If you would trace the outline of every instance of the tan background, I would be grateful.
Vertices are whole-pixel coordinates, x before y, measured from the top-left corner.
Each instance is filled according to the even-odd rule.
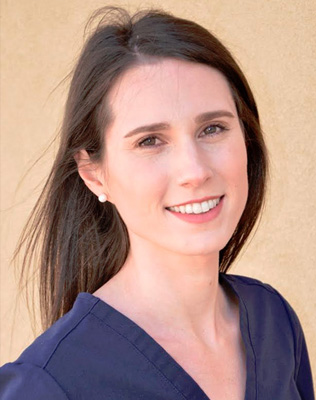
[[[316,212],[316,167],[315,163],[316,145],[316,71],[313,55],[316,51],[316,2],[312,0],[166,0],[161,3],[150,1],[111,2],[92,0],[2,0],[1,39],[1,198],[2,221],[1,230],[1,364],[17,357],[24,347],[32,341],[33,337],[23,298],[17,301],[17,284],[13,269],[9,264],[17,239],[51,165],[56,146],[51,148],[33,169],[21,180],[36,158],[40,156],[59,128],[67,89],[67,83],[53,90],[70,70],[83,42],[83,29],[87,18],[94,9],[107,4],[128,6],[132,9],[153,5],[197,21],[216,33],[232,51],[246,73],[257,99],[271,159],[271,184],[266,210],[259,229],[244,255],[231,271],[255,277],[274,286],[287,298],[298,314],[304,328],[314,372],[316,372],[316,305],[315,296],[316,274]]]

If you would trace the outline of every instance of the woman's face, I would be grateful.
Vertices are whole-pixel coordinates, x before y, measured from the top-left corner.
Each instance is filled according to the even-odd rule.
[[[113,122],[106,132],[104,161],[100,167],[104,191],[118,210],[128,229],[132,248],[134,243],[178,253],[194,255],[217,253],[224,247],[232,235],[244,209],[248,194],[246,146],[234,102],[227,81],[220,72],[207,66],[173,59],[165,59],[160,62],[138,66],[127,71],[115,85],[109,94],[109,103],[113,116]]]

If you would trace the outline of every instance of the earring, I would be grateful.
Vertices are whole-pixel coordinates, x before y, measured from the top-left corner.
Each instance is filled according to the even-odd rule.
[[[105,203],[107,201],[107,197],[104,193],[98,196],[98,200],[102,203]]]

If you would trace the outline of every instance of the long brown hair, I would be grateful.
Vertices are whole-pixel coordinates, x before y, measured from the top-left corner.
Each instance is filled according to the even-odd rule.
[[[232,237],[220,254],[220,271],[226,272],[239,253],[255,224],[263,204],[267,170],[266,150],[261,131],[256,103],[245,77],[229,52],[215,36],[196,23],[175,17],[165,12],[152,10],[130,16],[124,9],[106,7],[96,12],[93,19],[100,21],[87,41],[75,68],[69,92],[61,134],[60,147],[47,182],[24,230],[17,248],[16,255],[23,248],[25,252],[22,264],[22,276],[26,275],[34,261],[39,265],[40,283],[40,301],[43,327],[48,327],[71,308],[78,293],[82,291],[93,292],[117,273],[125,262],[129,249],[129,240],[126,227],[114,205],[110,203],[101,204],[85,185],[78,173],[74,155],[84,148],[95,161],[101,159],[104,146],[104,133],[112,117],[106,103],[109,91],[119,76],[132,66],[157,58],[174,58],[208,65],[220,71],[226,78],[230,86],[244,131],[248,157],[249,196],[244,212]],[[35,260],[37,253],[40,259]]]

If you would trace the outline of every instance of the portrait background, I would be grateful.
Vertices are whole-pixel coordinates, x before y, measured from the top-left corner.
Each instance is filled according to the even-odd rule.
[[[94,10],[105,5],[127,6],[131,11],[141,8],[154,6],[198,22],[216,34],[232,52],[248,79],[256,98],[270,155],[270,182],[265,212],[254,237],[230,272],[254,277],[272,285],[283,294],[296,311],[303,326],[309,350],[313,372],[316,373],[316,271],[316,200],[316,111],[316,73],[314,53],[316,44],[316,4],[314,0],[196,0],[141,1],[59,0],[17,0],[1,2],[1,267],[0,300],[1,307],[0,364],[14,360],[40,331],[39,327],[33,333],[23,291],[18,291],[18,275],[10,261],[20,233],[45,181],[57,148],[57,142],[49,145],[60,129],[69,80],[62,81],[72,68],[84,41],[83,33],[86,21]],[[32,164],[43,154],[33,168]]]

